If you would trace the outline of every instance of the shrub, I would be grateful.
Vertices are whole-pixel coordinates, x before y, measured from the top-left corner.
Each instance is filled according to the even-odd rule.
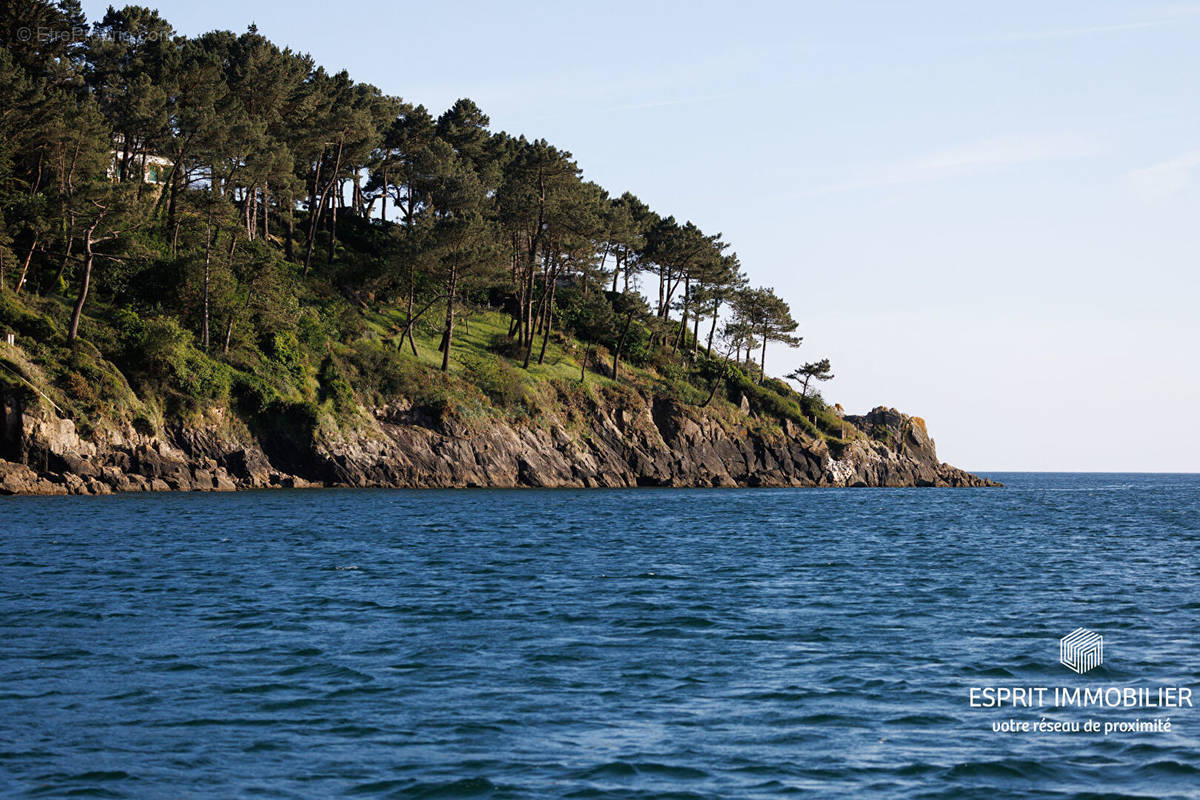
[[[95,404],[97,397],[94,385],[78,371],[69,371],[63,381],[65,390],[70,397],[90,407]]]
[[[229,367],[210,358],[192,345],[192,333],[183,329],[173,317],[142,318],[132,311],[120,310],[114,314],[112,323],[122,363],[128,372],[152,387],[171,392],[189,408],[202,401],[221,401],[228,397],[233,375]]]
[[[145,373],[165,382],[172,376],[186,371],[186,359],[192,334],[181,328],[175,320],[167,317],[139,319],[140,326],[129,331],[130,340],[126,344],[126,351],[134,358],[140,358]]]
[[[557,319],[563,328],[573,332],[580,340],[603,343],[614,342],[618,331],[616,317],[611,303],[603,293],[597,291],[584,294],[575,288],[563,288],[558,291],[556,301]]]
[[[303,380],[305,363],[303,353],[295,332],[288,330],[280,330],[272,334],[265,349],[268,358],[283,369],[294,380]]]
[[[47,316],[30,311],[18,300],[7,292],[0,291],[0,327],[11,331],[20,339],[29,339],[39,342],[51,342],[61,337],[61,329]]]
[[[408,396],[414,386],[420,382],[418,376],[414,374],[420,369],[419,365],[403,357],[398,351],[375,340],[360,340],[354,344],[352,352],[349,357],[361,376],[360,383],[363,388],[370,389],[378,396],[384,399],[400,395]]]
[[[376,402],[385,402],[400,397],[409,399],[414,406],[423,408],[436,415],[444,413],[449,405],[449,392],[445,376],[400,353],[373,340],[362,340],[355,343],[350,360],[361,376],[361,385],[374,391]]]
[[[189,348],[185,355],[183,370],[174,375],[174,387],[190,400],[208,400],[221,401],[228,398],[231,384],[231,371],[228,366],[213,360],[203,353]]]
[[[331,400],[336,410],[343,413],[353,410],[357,405],[353,389],[339,365],[332,356],[327,356],[322,364],[319,376],[320,390],[320,397],[322,401]]]
[[[489,343],[489,350],[494,353],[500,356],[511,359],[517,359],[523,357],[523,350],[517,339],[509,336],[505,333],[496,333],[491,336]]]
[[[147,414],[143,411],[136,414],[132,420],[132,426],[136,432],[144,436],[152,436],[156,431],[157,426],[154,420]]]
[[[630,323],[621,352],[622,361],[631,365],[640,367],[645,366],[651,354],[651,333],[648,327],[639,321],[635,320]]]
[[[308,349],[318,351],[322,349],[331,337],[332,330],[324,323],[316,308],[307,307],[302,310],[297,325],[297,332],[293,338]],[[285,341],[282,344],[284,349],[288,349],[289,343]],[[282,335],[277,332],[276,337]]]
[[[743,393],[750,401],[753,409],[781,421],[789,419],[811,435],[819,436],[820,432],[798,404],[790,397],[776,390],[780,382],[768,380],[765,385],[756,384],[747,377],[740,367],[731,365],[725,384],[728,398],[731,402],[738,403]],[[798,396],[784,385],[790,395]]]
[[[259,376],[248,372],[237,371],[232,374],[232,394],[240,410],[250,414],[258,414],[280,399],[278,392],[265,380]]]
[[[521,373],[502,358],[491,358],[470,354],[462,359],[465,378],[479,388],[495,405],[505,408],[516,406],[525,399],[525,381]]]

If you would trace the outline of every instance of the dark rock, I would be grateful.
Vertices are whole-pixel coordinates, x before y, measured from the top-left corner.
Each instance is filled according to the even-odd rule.
[[[366,411],[365,423],[334,435],[286,421],[262,429],[263,438],[215,410],[191,428],[180,424],[155,436],[144,431],[105,429],[91,442],[76,436],[74,424],[19,396],[1,396],[0,452],[13,456],[0,464],[0,493],[36,494],[182,490],[227,491],[239,488],[337,486],[451,487],[806,486],[987,486],[996,484],[940,462],[923,421],[881,406],[862,416],[845,415],[847,442],[812,439],[797,426],[785,420],[781,430],[747,431],[750,419],[734,424],[702,409],[662,397],[649,401],[633,393],[610,401],[602,393],[564,423],[530,427],[493,419],[477,427],[414,409],[402,402]]]

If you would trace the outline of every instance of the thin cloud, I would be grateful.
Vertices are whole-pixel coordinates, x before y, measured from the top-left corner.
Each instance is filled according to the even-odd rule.
[[[651,109],[681,105],[712,102],[729,98],[739,95],[735,92],[728,92],[719,94],[697,97],[673,99],[660,101],[611,106],[600,110],[603,113],[619,111]]]
[[[1193,181],[1194,173],[1200,166],[1200,148],[1172,159],[1134,170],[1128,173],[1128,177],[1137,192],[1146,199],[1157,199],[1176,194],[1186,189]]]
[[[1148,28],[1154,28],[1169,24],[1176,21],[1176,19],[1159,19],[1146,21],[1117,24],[1082,27],[1062,30],[1024,33],[1007,35],[1002,38],[1009,40],[1030,40],[1067,38]]]
[[[864,170],[857,176],[818,188],[817,193],[839,192],[899,185],[962,177],[1011,166],[1040,162],[1070,159],[1094,155],[1098,148],[1094,141],[1071,135],[1037,135],[994,138],[949,148],[875,168]]]
[[[1191,6],[1160,10],[1166,16],[1122,23],[1085,26],[1058,30],[1018,33],[1002,36],[1003,40],[1025,40],[1056,39],[1115,33],[1133,30],[1156,28],[1177,23],[1182,19],[1200,14],[1200,7]]]

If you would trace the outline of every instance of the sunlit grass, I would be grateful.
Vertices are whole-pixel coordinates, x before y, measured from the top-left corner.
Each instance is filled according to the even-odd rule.
[[[504,358],[493,350],[493,343],[508,335],[510,318],[501,312],[493,310],[477,310],[457,320],[452,341],[449,372],[458,377],[463,371],[463,364],[472,356]],[[541,345],[541,336],[535,340],[533,354],[527,375],[531,382],[555,380],[580,380],[580,365],[576,355],[584,352],[585,346],[570,337],[559,343],[560,334],[551,333],[542,365],[537,363]],[[398,348],[404,326],[405,311],[398,307],[384,307],[366,312],[365,317],[368,327],[381,342]],[[438,349],[442,334],[440,325],[423,321],[415,327],[415,338],[418,353],[415,357],[418,362],[431,368],[440,369],[443,355]],[[589,370],[586,379],[610,382],[609,378]],[[402,351],[405,357],[414,358],[407,341]],[[509,358],[509,362],[519,368],[524,360]],[[443,317],[438,314],[439,324]]]

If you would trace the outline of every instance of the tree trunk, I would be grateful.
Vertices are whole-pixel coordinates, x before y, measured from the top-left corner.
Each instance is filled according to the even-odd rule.
[[[36,234],[30,247],[17,282],[15,288],[15,293],[19,295],[25,282],[33,254],[38,243],[39,238]],[[4,283],[0,278],[0,286]]]
[[[288,231],[285,243],[285,256],[288,261],[294,261],[294,249],[293,245],[294,235],[294,203],[289,202],[288,217]]]
[[[445,345],[443,353],[441,369],[443,373],[448,372],[454,323],[454,300],[456,291],[458,275],[457,267],[452,267],[451,270],[445,327],[444,341]]]
[[[229,252],[227,260],[230,275],[234,274],[233,273],[234,259],[237,241],[236,229],[231,233],[231,238]]]
[[[380,220],[386,222],[387,203],[388,195],[388,173],[385,168],[383,171],[382,183],[381,206],[381,213]]]
[[[257,225],[257,188],[254,186],[247,187],[244,201],[245,209],[246,229],[248,240],[253,240]]]
[[[656,312],[659,318],[664,317],[664,311],[665,277],[666,268],[660,265],[659,272],[658,300]]]
[[[340,168],[343,144],[340,140],[332,172],[332,177],[321,192],[319,198],[315,204],[311,206],[312,219],[310,221],[309,232],[303,274],[306,278],[311,264],[311,258],[321,211],[330,190],[336,181]],[[314,180],[314,196],[320,183],[320,167],[324,152],[318,160]],[[330,243],[331,252],[333,245],[333,226],[331,226]]]
[[[586,376],[586,367],[591,355],[593,348],[593,343],[589,342],[581,362],[581,371],[580,382],[584,384]]]
[[[212,207],[210,203],[208,216],[206,222],[206,238],[204,268],[202,322],[202,347],[207,352],[209,346],[210,336],[209,326],[210,322],[209,313],[209,302],[211,267],[211,250],[213,242],[212,227]]]
[[[617,380],[620,355],[628,333],[634,315],[633,311],[630,311],[623,326],[617,343],[614,351],[612,376],[614,381]]]
[[[310,216],[307,236],[303,275],[307,276],[310,266],[317,225],[319,220],[321,210],[324,204],[324,195],[320,192],[319,187],[321,168],[321,163],[324,157],[323,152],[316,163],[309,205]]]
[[[534,318],[535,325],[534,336],[540,335],[543,331],[546,316],[547,302],[551,289],[550,279],[548,273],[543,276],[544,283],[543,290],[539,299]]]
[[[227,323],[224,337],[223,352],[227,354],[230,348],[232,331],[236,317],[235,313],[231,311]],[[241,310],[243,314],[250,305],[252,294],[248,288]]]
[[[690,294],[689,290],[690,280],[690,276],[685,279],[685,290],[683,298],[683,306],[679,332],[672,349],[673,354],[686,342],[686,331],[689,319],[689,310]]]
[[[706,351],[707,356],[711,358],[712,346],[719,313],[719,304],[714,309],[712,324],[708,335]]]
[[[531,347],[532,337],[532,321],[534,278],[534,261],[535,255],[531,254],[526,268],[524,297],[522,305],[522,328],[519,340],[527,349]]]
[[[79,294],[73,310],[67,341],[68,345],[74,345],[77,339],[79,325],[83,309],[88,295],[94,258],[92,235],[98,222],[87,230],[84,238],[85,246],[85,256],[83,272]]]
[[[328,247],[328,260],[331,264],[335,258],[336,238],[337,213],[341,200],[341,195],[344,189],[339,181],[335,181],[337,188],[337,196],[330,196],[330,221]]]
[[[207,246],[206,249],[206,257],[204,271],[203,294],[203,308],[202,339],[201,343],[203,351],[208,352],[210,338],[210,323],[209,306],[210,284],[210,260]]]
[[[168,228],[175,227],[176,219],[177,198],[180,178],[179,174],[178,159],[173,163],[170,178],[169,196],[167,206],[167,224]]]
[[[728,368],[729,356],[727,351],[722,367],[721,371],[714,383],[712,387],[709,395],[704,402],[701,407],[707,407],[713,399],[719,387],[722,385],[726,378]]]
[[[57,288],[64,276],[71,257],[73,246],[74,237],[67,234],[66,241],[66,248],[58,271],[54,279],[54,287]],[[68,231],[74,224],[74,218],[72,217],[71,222],[66,225]]]
[[[123,150],[118,170],[118,182],[123,182],[127,180],[128,176],[128,166],[130,159],[129,136],[122,134],[122,146]]]
[[[760,370],[759,383],[761,384],[765,379],[765,354],[768,338],[766,334],[767,333],[764,329],[763,336],[760,366]]]
[[[528,334],[523,368],[528,370],[531,360],[535,337],[542,332],[542,325],[545,316],[544,311],[551,285],[551,279],[548,272],[545,278],[545,284],[538,302],[536,317],[531,307],[530,313],[532,318],[529,323]],[[536,321],[536,327],[533,326]]]
[[[408,274],[409,282],[407,296],[406,321],[406,325],[399,344],[399,349],[402,349],[406,336],[409,341],[413,355],[417,358],[418,354],[413,333],[414,319],[413,310],[415,295],[415,268],[410,260],[408,266]]]
[[[548,340],[552,323],[557,272],[551,278],[551,283],[545,315],[545,322],[542,342],[538,362],[539,365],[543,364],[547,348]]]

